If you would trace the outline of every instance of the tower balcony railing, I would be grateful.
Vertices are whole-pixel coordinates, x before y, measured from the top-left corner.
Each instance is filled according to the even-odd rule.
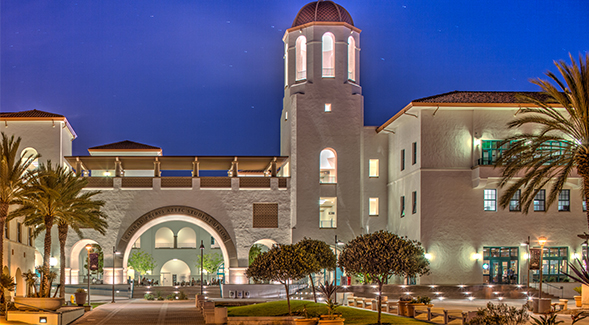
[[[335,69],[333,68],[322,68],[322,77],[335,77]]]
[[[297,71],[296,74],[296,79],[297,81],[306,80],[307,76],[307,71],[305,70],[301,70],[303,71]]]
[[[199,189],[230,189],[235,186],[240,189],[249,189],[253,190],[260,189],[271,189],[274,181],[278,189],[284,189],[288,188],[288,181],[289,177],[191,177],[117,177],[96,176],[92,177],[84,177],[88,181],[87,188],[108,189],[118,188],[131,189],[152,189],[158,187],[165,189],[193,189],[195,185],[192,179],[198,179]],[[232,183],[234,178],[237,183]]]
[[[327,220],[320,220],[320,228],[336,228],[337,226],[337,220],[335,219],[329,219]]]

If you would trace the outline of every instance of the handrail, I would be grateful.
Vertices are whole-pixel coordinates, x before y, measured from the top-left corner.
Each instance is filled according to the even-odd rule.
[[[559,287],[543,281],[542,284],[555,289],[557,290],[561,290],[560,297],[558,298],[563,298],[564,296],[564,286],[561,286]],[[535,279],[532,279],[532,283],[530,284],[539,284],[539,281]],[[550,294],[552,293],[550,292],[546,292]]]

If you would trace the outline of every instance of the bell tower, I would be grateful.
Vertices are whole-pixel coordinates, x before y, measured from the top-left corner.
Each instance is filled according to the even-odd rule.
[[[352,239],[361,230],[361,187],[360,182],[363,122],[363,98],[360,83],[360,67],[359,62],[360,30],[356,28],[350,15],[343,7],[331,1],[316,1],[305,5],[298,13],[291,28],[287,30],[283,38],[285,70],[283,109],[281,117],[281,154],[290,157],[289,166],[291,181],[291,204],[293,232],[292,242],[296,242],[306,236],[332,243],[335,234],[346,240]]]

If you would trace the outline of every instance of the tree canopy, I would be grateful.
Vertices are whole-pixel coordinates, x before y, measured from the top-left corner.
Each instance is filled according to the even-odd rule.
[[[128,260],[128,266],[132,267],[136,271],[139,273],[139,276],[145,273],[150,270],[154,269],[157,265],[152,255],[144,251],[140,250],[134,250],[131,254]]]
[[[222,255],[217,253],[212,253],[210,254],[204,254],[203,257],[203,266],[202,264],[203,269],[207,271],[210,275],[217,271],[218,267],[224,262]],[[198,263],[197,267],[200,267],[200,257]]]
[[[305,258],[307,261],[306,265],[308,266],[307,273],[312,286],[314,301],[317,303],[315,283],[312,274],[320,272],[325,269],[330,271],[336,269],[336,256],[329,245],[323,241],[311,239],[305,237],[305,238],[297,243],[305,253]]]

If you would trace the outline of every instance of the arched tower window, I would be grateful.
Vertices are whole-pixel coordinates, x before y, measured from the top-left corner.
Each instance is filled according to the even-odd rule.
[[[337,158],[335,150],[329,148],[325,148],[327,149],[322,150],[320,156],[320,183],[337,183]]]
[[[285,44],[284,52],[284,56],[285,78],[285,87],[288,86],[288,44]]]
[[[21,152],[22,162],[26,161],[28,157],[33,157],[38,155],[38,153],[35,149],[31,147],[27,147]],[[35,159],[34,159],[30,165],[29,164],[28,170],[33,170],[37,168],[38,168],[38,158],[37,158]]]
[[[155,236],[155,248],[174,248],[174,235],[171,229],[166,227],[162,227],[157,230]]]
[[[323,35],[322,40],[322,77],[335,77],[335,36],[331,33],[328,32]]]
[[[296,81],[303,80],[307,80],[307,46],[306,37],[301,35],[297,38],[295,51],[296,53]]]
[[[355,48],[356,48],[354,39],[351,35],[348,39],[348,79],[354,81],[356,80],[356,52]]]

